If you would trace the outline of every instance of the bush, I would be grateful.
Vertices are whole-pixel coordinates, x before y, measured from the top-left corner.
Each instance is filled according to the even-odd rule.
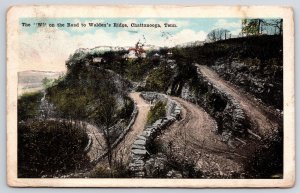
[[[89,159],[84,151],[84,149],[88,143],[88,138],[83,125],[77,123],[50,121],[37,121],[33,122],[20,123],[18,126],[18,177],[23,178],[33,178],[45,176],[50,177],[66,174],[75,170],[85,168],[89,163]]]
[[[126,61],[124,66],[125,68],[125,77],[133,81],[142,81],[144,77],[148,71],[153,68],[153,64],[154,65],[150,59],[144,59],[138,58],[140,59],[135,59]]]
[[[128,165],[121,162],[116,162],[118,163],[114,163],[111,170],[107,167],[104,165],[98,165],[97,167],[93,169],[91,173],[90,172],[88,176],[85,177],[92,178],[128,178],[132,176],[131,172],[128,167]]]
[[[124,104],[123,108],[118,111],[118,113],[117,117],[119,117],[119,119],[128,119],[128,121],[131,121],[127,118],[131,117],[132,112],[133,114],[134,106],[134,102],[131,100],[132,99],[126,96],[125,98],[124,96]]]
[[[147,79],[146,83],[145,90],[149,91],[166,92],[170,83],[170,81],[172,77],[173,72],[172,71],[169,67],[163,66],[160,67],[152,71]]]
[[[247,172],[247,177],[250,178],[258,178],[262,179],[277,178],[282,178],[283,170],[283,133],[279,131],[279,134],[275,139],[271,140],[263,140],[265,145],[256,149],[250,158],[246,160],[245,165],[245,169]]]
[[[27,93],[22,95],[20,99],[18,99],[18,121],[26,121],[27,119],[31,119],[35,118],[39,116],[39,108],[41,101],[42,96],[43,98],[43,94],[40,92],[36,92],[34,93]]]
[[[166,106],[166,102],[164,102],[160,101],[156,103],[155,106],[151,107],[151,108],[147,116],[147,123],[150,124],[154,123],[157,120],[161,118],[166,116],[166,109],[165,111]]]

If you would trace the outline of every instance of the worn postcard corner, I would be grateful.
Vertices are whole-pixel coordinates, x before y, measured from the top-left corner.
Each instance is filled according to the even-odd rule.
[[[227,187],[293,187],[295,183],[295,126],[294,71],[294,21],[292,8],[273,6],[175,6],[171,5],[147,6],[51,6],[21,6],[10,7],[7,13],[7,184],[13,187],[174,187],[182,188]]]

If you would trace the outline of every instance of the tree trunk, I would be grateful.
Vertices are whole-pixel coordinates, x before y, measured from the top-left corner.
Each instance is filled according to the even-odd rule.
[[[280,35],[283,35],[283,19],[280,19]]]
[[[261,34],[261,21],[262,20],[258,19],[258,35]]]
[[[112,148],[110,142],[108,145],[107,143],[108,147],[107,148],[108,152],[108,156],[107,154],[108,160],[110,171],[110,177],[113,177],[112,168]]]

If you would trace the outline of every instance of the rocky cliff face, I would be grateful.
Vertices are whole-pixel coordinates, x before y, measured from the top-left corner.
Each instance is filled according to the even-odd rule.
[[[235,38],[211,43],[207,43],[202,46],[182,48],[181,50],[174,50],[174,56],[178,61],[182,60],[182,56],[175,53],[183,53],[188,56],[185,60],[185,63],[194,62],[211,67],[224,79],[239,87],[245,92],[250,94],[256,98],[256,100],[260,100],[266,104],[280,110],[283,110],[283,40],[282,36],[252,36],[240,38]],[[189,77],[193,76],[192,72],[188,72]]]
[[[263,63],[258,59],[237,59],[233,60],[230,58],[221,58],[216,61],[212,67],[218,74],[226,80],[241,88],[245,91],[250,93],[259,99],[256,100],[262,100],[263,102],[276,108],[282,110],[283,106],[283,69],[282,62],[279,58],[271,59]]]
[[[184,86],[181,93],[181,97],[184,99],[199,105],[205,109],[210,115],[216,119],[218,126],[216,131],[222,135],[224,142],[228,142],[232,136],[244,136],[247,132],[248,127],[249,129],[249,122],[244,112],[237,101],[236,101],[228,94],[226,92],[219,89],[213,84],[206,79],[200,72],[198,75],[198,84],[193,86],[194,88],[194,92],[188,84]]]

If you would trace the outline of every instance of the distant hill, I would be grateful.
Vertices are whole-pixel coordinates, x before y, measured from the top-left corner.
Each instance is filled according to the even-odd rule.
[[[21,71],[23,72],[18,72],[18,96],[22,95],[23,93],[30,92],[34,92],[43,89],[42,85],[42,81],[44,78],[53,79],[57,79],[59,76],[64,74],[63,72],[59,72],[43,71]]]

